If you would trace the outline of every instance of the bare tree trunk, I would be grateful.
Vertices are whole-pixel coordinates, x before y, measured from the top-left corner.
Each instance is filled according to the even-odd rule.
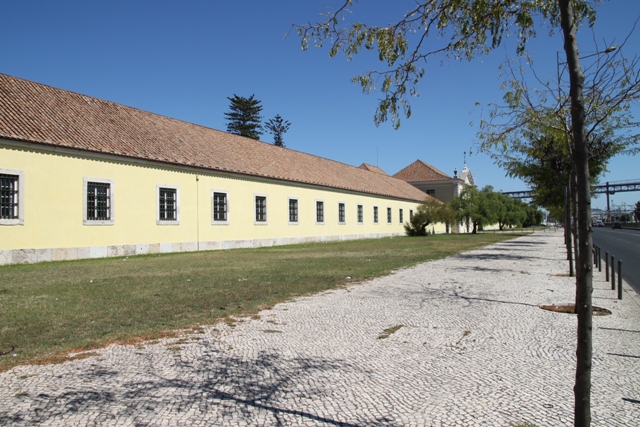
[[[572,242],[571,219],[570,209],[571,205],[571,194],[570,189],[571,177],[569,180],[565,193],[565,242],[567,253],[567,259],[569,262],[569,273],[570,277],[574,277],[574,266],[573,259]]]
[[[591,248],[592,244],[590,179],[588,163],[588,151],[584,129],[585,114],[583,97],[584,75],[581,68],[576,37],[576,27],[572,0],[558,0],[561,18],[561,25],[564,37],[564,44],[570,81],[572,131],[574,146],[574,161],[576,169],[578,209],[578,241],[580,246],[578,251],[576,285],[576,309],[578,320],[576,358],[577,356],[576,377],[574,391],[574,427],[588,427],[591,423],[590,401],[592,356],[592,275]]]
[[[571,203],[571,228],[573,241],[574,253],[574,262],[577,263],[579,256],[579,247],[577,227],[578,223],[577,216],[578,209],[577,196],[577,189],[576,174],[575,169],[570,173],[571,189],[571,195],[570,199]],[[577,264],[575,268],[577,271]]]

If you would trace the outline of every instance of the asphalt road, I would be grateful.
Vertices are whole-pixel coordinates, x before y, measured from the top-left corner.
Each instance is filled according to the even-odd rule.
[[[609,251],[609,256],[613,255],[615,258],[616,275],[617,273],[617,261],[622,260],[622,277],[640,296],[640,231],[636,230],[603,228],[594,228],[593,239],[594,245],[601,247],[601,255],[603,258],[603,270],[605,265],[604,261],[605,251]]]

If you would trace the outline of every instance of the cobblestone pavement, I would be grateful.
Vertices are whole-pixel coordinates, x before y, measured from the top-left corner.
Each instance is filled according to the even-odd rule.
[[[572,426],[576,316],[540,310],[539,305],[574,301],[574,279],[562,276],[566,272],[561,233],[539,233],[397,272],[393,275],[277,305],[261,313],[258,320],[240,319],[235,326],[218,325],[205,328],[203,332],[140,346],[112,346],[96,351],[99,355],[58,365],[18,367],[0,375],[0,425],[5,426],[512,426],[526,422],[540,426]],[[640,303],[629,290],[620,302],[604,279],[604,272],[595,274],[594,304],[611,310],[613,315],[594,318],[592,413],[594,426],[640,426]]]

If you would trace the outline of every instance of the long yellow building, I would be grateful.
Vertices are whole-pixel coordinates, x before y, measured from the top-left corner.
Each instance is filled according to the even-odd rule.
[[[358,168],[330,160],[192,124],[113,103],[0,74],[0,264],[79,259],[140,254],[268,246],[303,242],[403,235],[403,224],[427,195],[406,182],[393,178],[374,168]]]

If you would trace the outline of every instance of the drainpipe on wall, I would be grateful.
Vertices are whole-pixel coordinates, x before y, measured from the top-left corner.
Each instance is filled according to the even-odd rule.
[[[200,251],[199,227],[199,177],[200,176],[196,175],[196,216],[197,224],[196,222],[197,230],[197,234],[196,238],[197,242],[197,250]]]

